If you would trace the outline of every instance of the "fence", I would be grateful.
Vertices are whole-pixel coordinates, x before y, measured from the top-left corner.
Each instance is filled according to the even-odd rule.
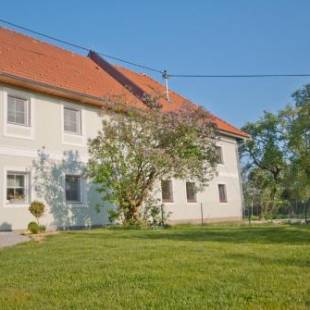
[[[301,219],[307,222],[310,220],[310,199],[306,202],[296,201],[290,201],[275,208],[272,212],[268,213],[264,212],[264,208],[261,204],[254,201],[246,203],[244,210],[244,219],[254,220],[265,219]]]

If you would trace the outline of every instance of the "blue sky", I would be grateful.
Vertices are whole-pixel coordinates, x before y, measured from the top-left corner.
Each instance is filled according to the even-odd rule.
[[[161,69],[166,69],[171,73],[199,74],[310,73],[310,42],[309,38],[310,20],[310,0],[254,0],[216,1],[198,0],[192,1],[172,0],[140,1],[136,0],[126,1],[56,1],[15,1],[11,0],[1,3],[0,17],[25,26],[110,54]],[[237,126],[241,126],[247,121],[254,121],[262,114],[263,110],[276,111],[291,101],[290,95],[298,88],[310,82],[310,78],[246,79],[171,79],[169,86],[195,102],[204,106],[214,113]],[[146,72],[154,77],[160,79],[158,75]]]

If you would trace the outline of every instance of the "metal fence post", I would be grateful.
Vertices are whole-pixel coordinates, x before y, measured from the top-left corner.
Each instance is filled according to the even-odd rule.
[[[160,205],[161,213],[161,226],[164,226],[164,217],[163,204]]]

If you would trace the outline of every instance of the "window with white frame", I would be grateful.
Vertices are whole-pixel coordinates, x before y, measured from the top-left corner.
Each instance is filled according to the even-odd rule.
[[[76,109],[65,107],[64,110],[64,131],[67,133],[81,135],[81,111]]]
[[[218,184],[219,197],[219,201],[223,203],[223,202],[227,202],[227,198],[226,185],[224,184]]]
[[[219,164],[223,164],[224,162],[223,158],[223,154],[222,147],[220,146],[216,146],[216,150],[217,162]]]
[[[14,96],[8,95],[7,102],[7,122],[11,124],[20,125],[28,127],[30,126],[30,101],[26,99],[19,98]]]
[[[162,197],[162,201],[165,202],[173,202],[173,192],[172,181],[170,180],[162,180],[161,183]]]
[[[19,204],[28,203],[29,201],[28,185],[29,181],[29,175],[28,173],[20,172],[9,171],[7,174],[6,178],[7,201],[12,204]]]
[[[81,202],[81,177],[78,175],[66,175],[65,178],[65,189],[66,201],[69,202],[77,203]]]
[[[197,202],[197,191],[196,186],[194,182],[186,182],[186,188],[187,202]]]

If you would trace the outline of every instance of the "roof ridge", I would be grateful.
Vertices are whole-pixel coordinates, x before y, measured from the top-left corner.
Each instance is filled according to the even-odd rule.
[[[143,72],[141,72],[139,73],[126,67],[124,67],[120,65],[115,65],[115,66],[128,71],[132,72],[132,73],[141,75],[149,79],[162,87],[166,87],[165,86],[155,79],[149,75]],[[186,101],[189,102],[194,105],[199,106],[201,106],[193,102],[189,99],[182,95],[178,93],[172,89],[169,88],[169,92],[173,93],[176,96],[178,96],[182,98]]]

